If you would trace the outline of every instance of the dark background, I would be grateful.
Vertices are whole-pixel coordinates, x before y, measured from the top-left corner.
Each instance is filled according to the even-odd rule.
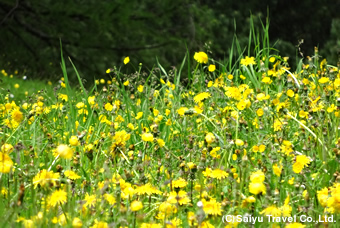
[[[300,40],[304,40],[300,47],[305,57],[313,55],[315,46],[319,47],[320,54],[327,59],[330,64],[337,65],[340,48],[340,0],[251,0],[245,1],[223,0],[163,0],[159,1],[151,0],[140,1],[134,0],[99,1],[91,0],[58,1],[44,0],[0,0],[0,66],[7,71],[19,70],[19,74],[25,74],[32,78],[59,79],[62,73],[60,66],[60,39],[62,40],[64,54],[71,57],[83,77],[92,81],[94,77],[101,78],[106,76],[105,72],[107,68],[122,65],[124,56],[131,56],[130,72],[134,72],[132,65],[137,66],[140,62],[147,68],[152,68],[156,62],[156,56],[164,67],[177,66],[181,63],[188,48],[192,56],[195,51],[205,51],[210,50],[209,55],[216,59],[225,59],[229,54],[232,40],[236,35],[240,43],[244,48],[248,43],[249,29],[249,18],[252,13],[256,27],[261,28],[261,20],[264,24],[269,11],[270,29],[270,39],[282,56],[289,56],[293,65],[298,52],[296,46]]]

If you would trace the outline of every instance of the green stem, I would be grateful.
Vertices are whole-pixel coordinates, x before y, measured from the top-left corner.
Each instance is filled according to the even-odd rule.
[[[133,228],[137,227],[136,226],[136,213],[138,212],[134,212],[134,217],[133,224]]]

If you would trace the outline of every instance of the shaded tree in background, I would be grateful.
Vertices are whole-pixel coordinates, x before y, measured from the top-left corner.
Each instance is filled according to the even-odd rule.
[[[10,1],[0,1],[0,8],[3,19],[1,23],[1,43],[6,44],[1,59],[1,63],[10,63],[8,67],[26,69],[45,77],[49,75],[60,74],[60,68],[58,64],[60,57],[60,51],[59,38],[62,42],[65,54],[71,57],[78,67],[88,74],[87,79],[102,73],[109,67],[121,63],[123,56],[132,55],[132,60],[139,61],[151,65],[156,55],[162,60],[166,60],[175,64],[177,54],[184,55],[185,46],[181,39],[192,40],[190,32],[190,18],[188,1],[145,1],[141,4],[138,0],[126,1],[66,1],[32,0],[30,1],[18,1],[16,4]]]
[[[232,40],[236,35],[241,45],[246,46],[248,42],[250,11],[255,17],[255,24],[260,26],[260,19],[264,22],[269,8],[270,28],[270,39],[273,41],[280,40],[275,47],[281,51],[281,55],[295,56],[296,52],[295,46],[300,39],[305,39],[301,49],[305,55],[312,55],[315,46],[320,45],[321,54],[327,54],[329,61],[335,62],[340,45],[340,33],[339,2],[328,0],[313,0],[299,1],[269,0],[259,1],[251,0],[246,2],[226,0],[206,1],[193,0],[127,1],[122,0],[110,1],[79,0],[71,1],[30,0],[20,1],[0,0],[0,40],[2,47],[0,62],[3,68],[10,70],[18,69],[36,77],[50,77],[59,78],[61,72],[59,64],[61,38],[65,55],[70,56],[85,78],[102,77],[107,68],[121,64],[124,57],[129,55],[135,67],[141,61],[145,67],[151,68],[154,64],[156,55],[165,67],[180,64],[188,47],[191,53],[199,50],[203,50],[208,42],[215,59],[222,59],[228,55]]]
[[[250,12],[254,17],[254,22],[257,28],[261,28],[260,20],[265,22],[268,15],[270,23],[269,35],[272,44],[276,43],[275,48],[279,50],[281,55],[288,56],[292,59],[291,64],[294,64],[298,42],[303,39],[303,43],[300,47],[305,56],[314,54],[314,46],[318,46],[321,51],[320,53],[326,57],[332,62],[336,63],[340,49],[340,13],[340,1],[324,0],[308,0],[304,1],[294,0],[287,1],[283,0],[241,1],[224,0],[210,1],[199,1],[202,7],[206,6],[210,9],[210,15],[205,17],[217,19],[214,23],[210,23],[209,31],[206,35],[205,39],[211,39],[213,43],[214,52],[221,58],[230,46],[231,40],[235,32],[240,42],[244,46],[248,44],[249,25],[249,18]],[[234,31],[234,19],[236,24]],[[211,37],[207,34],[213,34]],[[229,36],[224,34],[230,34]]]

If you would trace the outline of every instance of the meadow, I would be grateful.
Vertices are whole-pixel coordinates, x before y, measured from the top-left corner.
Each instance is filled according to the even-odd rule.
[[[248,48],[243,49],[234,41],[230,49],[235,50],[224,62],[215,61],[212,52],[200,50],[192,54],[186,53],[180,68],[164,69],[158,61],[155,67],[147,72],[140,64],[133,73],[126,73],[125,69],[131,59],[125,56],[119,66],[109,66],[106,72],[110,79],[97,79],[91,89],[85,88],[81,76],[71,61],[65,61],[61,52],[61,69],[63,76],[57,84],[23,80],[20,72],[7,72],[4,68],[0,74],[3,87],[0,94],[0,215],[2,227],[143,227],[284,227],[291,228],[314,227],[337,227],[335,220],[340,220],[340,178],[339,167],[340,145],[339,127],[340,113],[340,69],[319,55],[316,47],[314,56],[300,59],[295,69],[291,69],[288,63],[288,57],[280,56],[276,50],[269,47],[268,32],[260,35],[250,31]],[[71,66],[78,79],[77,83],[71,83],[66,65]],[[249,217],[264,218],[262,222],[245,222]]]

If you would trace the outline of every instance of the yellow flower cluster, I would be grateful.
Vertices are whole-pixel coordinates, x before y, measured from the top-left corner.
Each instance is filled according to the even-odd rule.
[[[264,173],[260,170],[257,171],[252,173],[250,177],[250,181],[251,181],[249,184],[249,192],[255,195],[262,194],[266,194],[266,187],[263,182],[264,182],[265,178],[265,177]]]
[[[114,67],[108,69],[110,79],[97,79],[93,90],[79,91],[62,78],[56,88],[55,96],[46,96],[50,91],[40,91],[27,95],[23,101],[5,94],[0,94],[0,120],[2,124],[0,131],[0,200],[18,208],[8,219],[12,226],[35,227],[58,226],[71,227],[125,227],[129,226],[144,227],[239,227],[248,225],[235,221],[221,224],[222,216],[229,213],[231,217],[256,213],[281,217],[288,217],[305,213],[311,216],[337,216],[340,212],[340,193],[339,174],[340,140],[338,134],[339,119],[340,71],[323,61],[317,65],[318,58],[301,60],[301,70],[295,72],[289,68],[287,59],[278,56],[259,54],[241,59],[239,69],[232,69],[214,60],[204,52],[196,52],[194,58],[197,63],[193,71],[189,71],[188,79],[179,78],[177,69],[169,72],[158,68],[149,73],[143,72],[144,68],[140,65],[140,72],[125,76]],[[302,223],[280,222],[279,227],[304,227]],[[20,90],[25,88],[25,83],[14,81],[11,86],[20,85]],[[128,64],[130,60],[127,56],[121,64]]]

